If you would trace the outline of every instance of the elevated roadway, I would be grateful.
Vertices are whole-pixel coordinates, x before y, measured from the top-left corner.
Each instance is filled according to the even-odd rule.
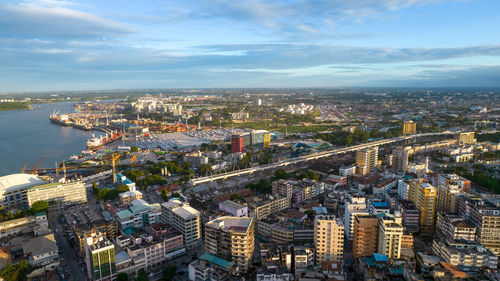
[[[382,140],[350,146],[309,154],[272,163],[228,172],[201,177],[191,179],[189,183],[193,186],[214,181],[227,179],[233,177],[242,175],[251,174],[258,172],[280,168],[322,158],[334,156],[363,149],[377,146],[381,146],[393,143],[401,142],[409,140],[416,140],[420,138],[447,135],[456,135],[461,132],[441,132],[439,133],[428,133],[403,136]]]

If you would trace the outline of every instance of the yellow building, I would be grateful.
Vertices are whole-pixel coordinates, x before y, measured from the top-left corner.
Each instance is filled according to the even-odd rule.
[[[363,175],[368,174],[374,173],[375,172],[377,167],[378,153],[378,147],[373,147],[375,148],[369,148],[356,151],[356,163],[358,167],[358,173]]]
[[[420,213],[419,223],[421,232],[428,233],[433,233],[434,231],[435,216],[437,207],[437,189],[433,186],[425,182],[421,179],[417,179],[410,182],[408,193],[408,199],[412,201],[418,209]]]
[[[416,134],[416,123],[414,123],[410,121],[411,122],[404,122],[403,125],[403,134],[405,135],[409,135]]]
[[[314,240],[316,252],[316,263],[327,262],[343,262],[344,233],[344,226],[342,221],[334,216],[324,215],[319,215],[315,217],[314,228]]]
[[[228,216],[224,217],[220,217],[207,223],[205,226],[205,245],[207,253],[211,254],[218,257],[234,263],[238,266],[240,272],[244,274],[247,273],[252,263],[252,259],[254,251],[254,222],[253,218],[247,217],[233,217]]]
[[[475,137],[474,139],[475,133],[473,132],[464,132],[466,133],[461,133],[458,135],[457,144],[459,145],[474,144],[476,141]]]
[[[265,135],[264,133],[263,148],[270,148],[271,139],[271,135],[270,133],[266,133]]]
[[[401,250],[403,238],[403,233],[404,229],[402,225],[402,218],[400,213],[396,211],[396,215],[392,215],[387,213],[381,213],[376,216],[379,218],[378,235],[377,252],[386,256],[391,259],[399,259],[401,254]]]

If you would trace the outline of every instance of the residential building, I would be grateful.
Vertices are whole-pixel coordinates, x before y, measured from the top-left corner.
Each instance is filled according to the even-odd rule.
[[[432,250],[434,254],[442,258],[445,262],[457,267],[457,268],[466,272],[476,272],[482,269],[496,269],[498,264],[498,256],[496,255],[490,250],[479,243],[475,242],[457,242],[435,239],[433,242]]]
[[[500,253],[500,236],[498,235],[500,232],[500,211],[498,199],[495,197],[488,196],[484,198],[474,198],[467,196],[462,196],[459,201],[458,208],[460,213],[477,229],[477,235],[479,242],[498,256]]]
[[[420,213],[416,206],[411,201],[405,200],[401,200],[398,202],[399,206],[399,210],[402,216],[402,222],[403,226],[407,231],[411,233],[420,231]]]
[[[403,122],[403,134],[406,135],[411,135],[416,134],[416,123],[412,122],[413,121]]]
[[[408,158],[412,147],[406,146],[407,147],[399,146],[395,148],[394,149],[392,153],[393,156],[392,161],[392,170],[393,172],[406,173],[406,172],[408,168]]]
[[[369,215],[369,212],[367,208],[366,201],[366,197],[358,197],[350,195],[347,195],[344,205],[345,205],[344,216],[344,222],[345,232],[346,238],[352,241],[353,239],[352,232],[353,234],[355,216]]]
[[[319,215],[315,217],[314,228],[314,240],[316,256],[316,263],[327,262],[343,262],[344,232],[344,226],[342,221],[334,216],[324,215]]]
[[[436,228],[436,234],[443,239],[449,241],[458,240],[472,242],[476,242],[476,228],[467,221],[464,216],[460,215],[445,213],[438,213],[437,217]]]
[[[237,266],[240,273],[246,274],[251,266],[254,249],[254,219],[250,217],[243,218],[237,217],[228,217],[220,217],[207,223],[205,226],[205,246],[207,253],[232,262]]]
[[[387,202],[376,199],[369,199],[367,205],[369,214],[373,216],[374,215],[376,215],[380,213],[390,213],[391,210]]]
[[[403,233],[404,229],[402,225],[402,218],[400,213],[396,212],[394,215],[383,213],[377,215],[379,221],[378,232],[377,253],[385,255],[390,259],[399,259],[401,254],[401,246]]]
[[[370,174],[375,172],[377,168],[378,154],[378,147],[373,147],[375,148],[368,148],[356,151],[356,163],[359,169],[358,173],[363,175]]]
[[[419,211],[420,215],[420,228],[421,232],[428,233],[433,233],[434,231],[435,217],[437,201],[437,189],[433,186],[420,179],[418,180],[411,180],[409,188],[409,198],[415,205]]]
[[[457,210],[458,197],[461,193],[459,185],[449,181],[446,185],[438,185],[437,192],[437,202],[436,211],[438,212],[455,213]]]
[[[278,196],[278,197],[269,196],[265,198],[261,198],[255,197],[253,202],[249,203],[250,216],[255,218],[257,220],[264,218],[273,213],[279,212],[286,209],[290,208],[291,198],[287,197],[282,197]]]
[[[162,222],[171,225],[181,233],[184,235],[184,242],[187,249],[191,249],[199,245],[201,237],[201,231],[200,212],[193,208],[186,202],[181,202],[178,198],[173,198],[166,202],[161,204],[161,218]]]
[[[357,259],[361,257],[370,256],[377,251],[377,239],[379,219],[375,216],[356,216],[354,220],[353,240],[352,244],[352,248],[353,258]]]
[[[121,229],[125,230],[129,228],[143,228],[148,225],[152,225],[157,223],[161,221],[161,208],[159,204],[150,204],[140,198],[131,202],[129,207],[127,209],[117,212],[116,216]]]
[[[51,204],[52,208],[57,208],[62,205],[62,206],[66,206],[74,204],[81,204],[87,202],[87,197],[86,188],[84,183],[80,181],[73,181],[75,182],[57,183],[52,183],[30,187],[27,191],[27,203],[30,208],[34,202],[41,201],[52,202],[57,204]]]
[[[350,165],[352,166],[343,167],[339,168],[339,175],[343,177],[353,176],[356,172],[356,165]]]
[[[58,247],[55,239],[53,234],[49,234],[40,237],[36,237],[22,244],[23,251],[25,255],[29,256],[29,263],[34,269],[42,268],[47,271],[55,270],[59,265]]]
[[[190,264],[188,268],[189,276],[190,281],[206,280],[215,281],[224,281],[228,280],[233,276],[237,275],[237,269],[234,263],[228,261],[207,253],[205,253],[196,260]]]
[[[142,193],[138,191],[125,191],[127,192],[120,193],[119,196],[120,202],[122,206],[126,206],[127,205],[131,202],[138,199],[142,199]]]
[[[456,174],[439,174],[438,177],[438,181],[437,185],[440,186],[445,186],[451,183],[451,184],[455,184],[459,186],[460,187],[460,191],[464,192],[468,192],[470,189],[471,185],[471,181],[463,177]]]
[[[281,180],[273,181],[272,184],[272,194],[275,196],[292,198],[293,186],[296,182],[289,180],[279,179]]]

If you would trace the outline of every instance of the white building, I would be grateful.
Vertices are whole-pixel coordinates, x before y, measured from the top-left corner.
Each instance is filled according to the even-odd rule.
[[[122,230],[129,228],[143,228],[148,225],[152,225],[161,221],[161,208],[159,204],[150,204],[140,198],[129,203],[131,206],[126,209],[121,211],[116,214],[119,223]]]
[[[187,250],[198,246],[201,240],[201,231],[200,212],[193,208],[186,202],[181,202],[178,198],[173,198],[166,202],[161,204],[161,214],[162,222],[169,224],[183,234],[185,243]]]
[[[355,197],[348,194],[345,204],[344,221],[345,233],[348,240],[354,240],[352,235],[354,228],[354,222],[355,216],[360,215],[369,215],[369,212],[367,208],[366,202],[366,198],[362,197]]]
[[[232,201],[228,200],[219,203],[219,209],[236,217],[247,217],[248,215],[248,207]]]

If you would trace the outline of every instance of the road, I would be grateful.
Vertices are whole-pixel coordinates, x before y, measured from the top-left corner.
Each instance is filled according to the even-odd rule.
[[[80,258],[76,255],[76,251],[69,243],[64,236],[64,228],[58,221],[59,211],[52,212],[52,210],[49,214],[49,223],[52,230],[56,239],[59,250],[60,263],[65,273],[66,280],[88,280],[86,274],[87,273],[82,270],[82,266],[79,265]]]

